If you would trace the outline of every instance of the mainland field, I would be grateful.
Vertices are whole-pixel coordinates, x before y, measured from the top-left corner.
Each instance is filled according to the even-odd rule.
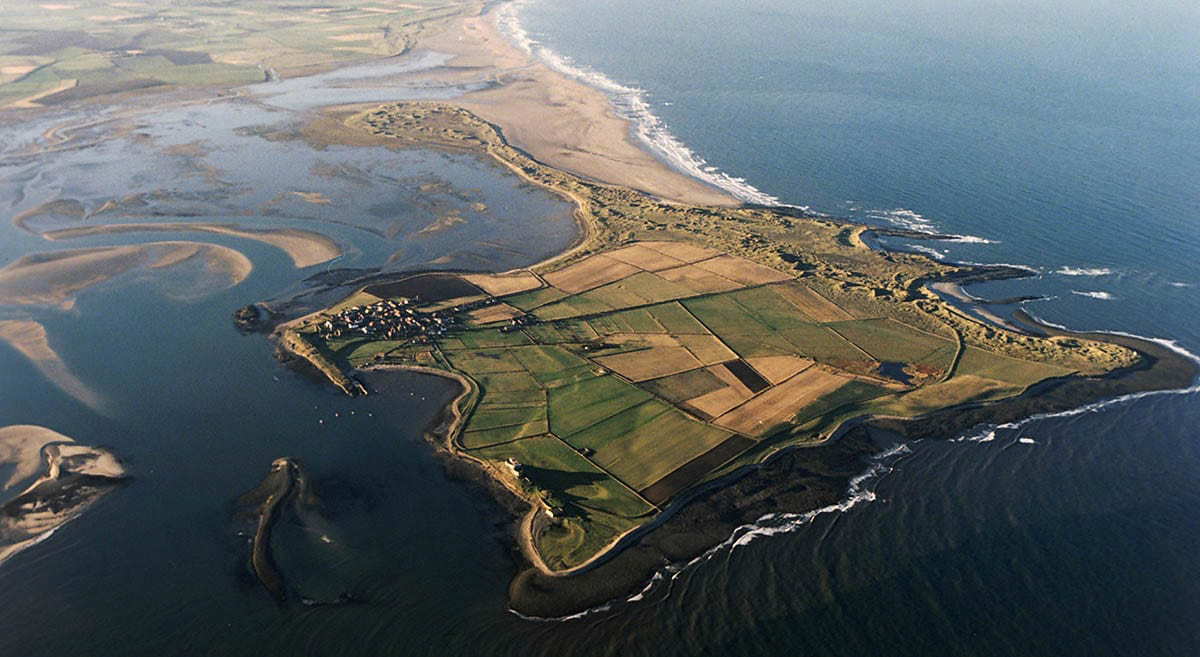
[[[65,104],[112,93],[203,86],[229,86],[263,81],[274,76],[315,72],[366,59],[392,56],[405,52],[424,31],[463,12],[464,3],[417,0],[401,3],[354,3],[337,0],[318,4],[278,0],[190,3],[186,6],[139,0],[113,2],[102,0],[73,0],[53,3],[13,3],[5,8],[4,40],[0,40],[0,107],[32,109]]]

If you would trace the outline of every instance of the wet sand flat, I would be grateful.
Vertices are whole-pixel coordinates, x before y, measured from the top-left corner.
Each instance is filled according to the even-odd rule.
[[[145,223],[111,224],[75,227],[49,231],[41,234],[48,240],[60,240],[114,234],[150,232],[204,232],[253,240],[270,245],[284,251],[292,261],[296,268],[303,268],[327,262],[341,256],[343,251],[334,240],[322,234],[311,231],[291,228],[276,228],[266,229],[248,228],[233,224],[187,222],[183,223]]]
[[[6,342],[27,359],[40,372],[56,386],[72,397],[92,408],[98,410],[103,406],[103,400],[98,393],[75,375],[50,344],[44,327],[39,322],[16,320],[0,321],[0,341]]]
[[[140,267],[163,269],[196,259],[202,262],[207,272],[222,279],[227,288],[247,279],[254,265],[239,251],[218,245],[179,241],[79,249],[27,255],[0,269],[0,303],[19,305],[47,305],[68,309],[73,308],[76,294],[85,289],[105,282]]]

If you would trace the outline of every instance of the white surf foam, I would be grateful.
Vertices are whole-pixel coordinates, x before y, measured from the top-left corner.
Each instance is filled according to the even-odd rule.
[[[1165,395],[1187,395],[1200,393],[1200,384],[1194,382],[1187,387],[1177,389],[1148,391],[1128,394],[1096,402],[1075,408],[1057,412],[1036,414],[1018,421],[996,425],[983,425],[972,434],[968,434],[955,439],[956,442],[987,442],[995,439],[997,431],[1019,429],[1033,422],[1046,419],[1071,417],[1088,413],[1099,412],[1110,407],[1124,404],[1144,398]],[[1200,356],[1179,345],[1177,341],[1163,338],[1148,337],[1120,331],[1106,330],[1084,330],[1075,332],[1088,333],[1104,333],[1133,338],[1155,343],[1179,354],[1200,365]],[[1063,326],[1048,321],[1029,313],[1036,322],[1063,330],[1070,330]]]
[[[1170,286],[1180,288],[1187,288],[1194,287],[1193,284],[1184,282],[1173,281],[1168,283]]]
[[[915,211],[903,208],[896,208],[888,210],[869,210],[864,214],[869,218],[886,221],[901,228],[917,232],[933,234],[938,233],[935,224],[925,216]]]
[[[906,246],[911,250],[925,254],[937,260],[943,260],[948,256],[948,251],[940,250],[928,246],[915,244],[907,244]]]
[[[970,244],[998,244],[998,241],[978,236],[965,234],[947,234],[940,231],[934,221],[915,211],[904,208],[896,208],[887,210],[867,210],[862,213],[866,218],[878,221],[884,221],[900,228],[937,237],[940,241],[953,243]],[[861,210],[857,205],[851,205],[850,210],[853,212]]]
[[[875,501],[877,493],[867,487],[868,483],[892,471],[896,458],[912,452],[909,444],[901,443],[875,456],[867,470],[850,480],[845,497],[837,503],[802,513],[773,513],[762,516],[755,521],[735,528],[726,540],[682,565],[669,565],[654,574],[641,591],[625,599],[628,604],[642,601],[651,590],[661,583],[672,583],[684,572],[719,555],[728,554],[762,538],[795,532],[809,524],[817,517],[824,514],[845,512],[860,504]],[[597,607],[567,616],[555,618],[530,617],[510,609],[511,613],[527,620],[546,622],[568,621],[606,612],[613,608],[614,602],[609,602]]]
[[[653,577],[649,580],[644,588],[638,593],[628,598],[626,602],[637,602],[643,600],[646,594],[659,582],[663,580],[663,576],[661,572],[656,572]]]
[[[1105,291],[1089,291],[1071,290],[1071,293],[1080,296],[1102,300],[1115,300],[1117,297],[1110,293]]]
[[[953,235],[949,235],[945,241],[957,243],[986,244],[998,244],[998,241],[971,235],[963,235],[955,234]]]
[[[1067,266],[1063,266],[1056,270],[1056,273],[1065,276],[1088,277],[1104,276],[1114,273],[1112,269],[1103,267],[1091,268],[1079,268]]]
[[[645,96],[644,90],[620,84],[602,73],[576,63],[547,47],[531,37],[520,21],[520,12],[531,0],[514,0],[501,6],[495,11],[496,25],[524,52],[539,59],[556,71],[598,89],[608,95],[619,115],[630,121],[638,138],[655,154],[680,171],[725,191],[734,197],[746,203],[776,206],[785,205],[777,198],[758,189],[742,178],[733,176],[714,167],[680,141],[654,113]],[[789,206],[807,210],[805,206]]]
[[[965,260],[955,261],[963,265],[983,267],[1005,267],[1023,270],[1035,275],[1039,275],[1043,274],[1043,270],[1033,266],[1021,264],[1007,263],[1000,262],[996,263],[982,263]]]

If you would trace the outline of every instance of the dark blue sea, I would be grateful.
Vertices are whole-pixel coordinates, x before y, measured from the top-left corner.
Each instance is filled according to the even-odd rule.
[[[53,123],[89,124],[96,116],[57,115],[32,125],[7,124],[0,150],[0,265],[27,253],[113,244],[113,237],[51,244],[11,227],[9,216],[64,195],[96,206],[118,189],[167,199],[158,220],[196,219],[322,230],[346,249],[342,259],[300,273],[267,246],[233,238],[204,238],[244,251],[257,268],[240,286],[215,289],[137,272],[82,293],[72,309],[0,307],[0,319],[38,320],[73,373],[103,401],[90,407],[57,388],[16,351],[0,345],[0,424],[37,423],[122,455],[135,479],[45,541],[0,565],[0,657],[165,655],[465,655],[773,655],[1200,655],[1200,394],[1160,394],[1010,427],[979,427],[953,441],[910,443],[862,482],[854,503],[808,518],[765,520],[633,600],[565,621],[526,621],[506,610],[509,520],[485,490],[448,470],[421,433],[453,391],[441,380],[406,374],[386,383],[390,395],[351,400],[276,364],[264,339],[234,332],[229,313],[244,303],[296,293],[300,278],[338,267],[512,267],[560,250],[574,239],[565,205],[482,161],[436,153],[314,147],[253,137],[258,126],[294,120],[289,104],[264,101],[175,108],[112,120],[133,138],[105,139],[31,160],[20,153]],[[1200,353],[1200,6],[1188,2],[882,2],[535,0],[503,10],[513,36],[556,66],[605,89],[659,158],[752,202],[799,205],[834,216],[958,235],[956,242],[890,242],[952,260],[1028,265],[1036,277],[968,288],[977,297],[1046,296],[1025,308],[1050,323],[1158,337]],[[303,461],[320,497],[324,531],[286,523],[276,541],[293,586],[323,600],[350,591],[362,605],[280,608],[245,576],[246,527],[233,516],[234,503],[282,455]],[[443,232],[421,232],[454,209],[469,221]],[[203,167],[176,154],[199,141]],[[322,193],[329,205],[302,204],[295,192]]]
[[[1165,338],[1200,352],[1200,10],[1194,3],[924,1],[809,3],[782,0],[645,2],[626,0],[534,0],[519,11],[526,44],[559,67],[608,90],[624,113],[639,120],[639,137],[676,168],[696,172],[747,200],[801,205],[831,215],[962,236],[955,242],[911,243],[949,260],[1026,265],[1039,271],[1036,278],[974,286],[968,291],[983,298],[1046,295],[1026,309],[1053,323]],[[748,543],[687,572],[665,593],[619,622],[627,650],[643,654],[996,655],[1183,655],[1200,653],[1200,400],[1194,393],[1148,397],[1073,416],[1035,420],[1014,429],[981,428],[955,442],[915,444],[875,485],[875,500]]]

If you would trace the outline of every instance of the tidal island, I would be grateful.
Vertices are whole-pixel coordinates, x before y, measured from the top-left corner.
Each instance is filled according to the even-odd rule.
[[[441,104],[392,104],[341,116],[342,128],[405,146],[467,150],[491,158],[521,177],[574,202],[583,234],[575,249],[529,268],[500,273],[412,273],[364,285],[336,305],[279,325],[274,334],[282,349],[312,365],[348,394],[369,394],[358,373],[376,368],[405,368],[454,378],[463,388],[431,435],[457,460],[474,464],[502,489],[526,503],[516,531],[522,564],[509,592],[512,609],[531,616],[564,616],[638,591],[658,568],[688,560],[726,539],[734,528],[767,513],[805,511],[836,503],[887,441],[877,438],[951,437],[979,423],[1002,423],[1133,392],[1187,386],[1196,375],[1194,363],[1155,343],[1120,336],[1074,334],[1038,325],[1026,316],[996,324],[938,295],[932,285],[1027,275],[1011,268],[958,265],[869,246],[871,228],[785,208],[700,206],[669,202],[553,168],[508,143],[498,128],[465,109]]]

